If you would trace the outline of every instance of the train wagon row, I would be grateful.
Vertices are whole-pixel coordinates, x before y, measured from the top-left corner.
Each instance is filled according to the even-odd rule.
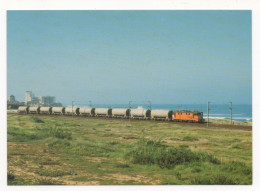
[[[134,109],[124,108],[102,108],[80,107],[32,107],[20,106],[18,109],[18,113],[23,114],[37,114],[60,115],[76,115],[80,116],[99,117],[127,118],[149,120],[149,119],[154,120],[163,120],[176,121],[197,122],[203,122],[203,112],[195,111],[176,111],[159,109],[151,110],[139,107]]]

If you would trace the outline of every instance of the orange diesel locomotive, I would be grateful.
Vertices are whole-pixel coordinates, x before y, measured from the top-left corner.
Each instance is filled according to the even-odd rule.
[[[175,111],[177,112],[173,112],[172,119],[172,121],[189,122],[203,122],[203,112],[195,111]]]

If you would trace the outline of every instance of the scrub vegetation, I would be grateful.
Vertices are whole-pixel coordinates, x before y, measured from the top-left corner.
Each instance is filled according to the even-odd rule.
[[[7,133],[8,149],[8,185],[148,185],[152,184],[161,185],[188,185],[193,184],[197,185],[234,184],[252,184],[252,131],[248,130],[211,127],[207,128],[199,124],[171,123],[148,121],[117,120],[80,117],[8,114],[8,129]]]

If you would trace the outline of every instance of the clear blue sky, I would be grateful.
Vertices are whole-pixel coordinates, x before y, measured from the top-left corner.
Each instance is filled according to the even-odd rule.
[[[58,100],[65,104],[75,100],[87,103],[89,99],[94,103],[126,103],[130,100],[138,102],[150,100],[154,103],[170,103],[174,104],[197,103],[205,103],[209,100],[218,103],[232,101],[236,103],[252,103],[252,58],[251,11],[8,11],[7,16],[7,75],[8,85],[7,90],[8,96],[13,93],[18,100],[24,101],[25,90],[32,90],[37,96],[52,95]]]

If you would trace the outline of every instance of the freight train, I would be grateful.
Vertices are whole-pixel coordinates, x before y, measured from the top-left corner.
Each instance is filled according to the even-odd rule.
[[[21,106],[17,109],[19,114],[37,114],[60,115],[72,115],[81,116],[96,117],[119,118],[131,119],[154,120],[165,120],[169,121],[190,122],[203,122],[203,112],[182,110],[183,111],[176,111],[159,109],[151,110],[140,107],[136,108],[103,108],[81,107],[41,107],[37,106],[31,107],[25,106]]]

